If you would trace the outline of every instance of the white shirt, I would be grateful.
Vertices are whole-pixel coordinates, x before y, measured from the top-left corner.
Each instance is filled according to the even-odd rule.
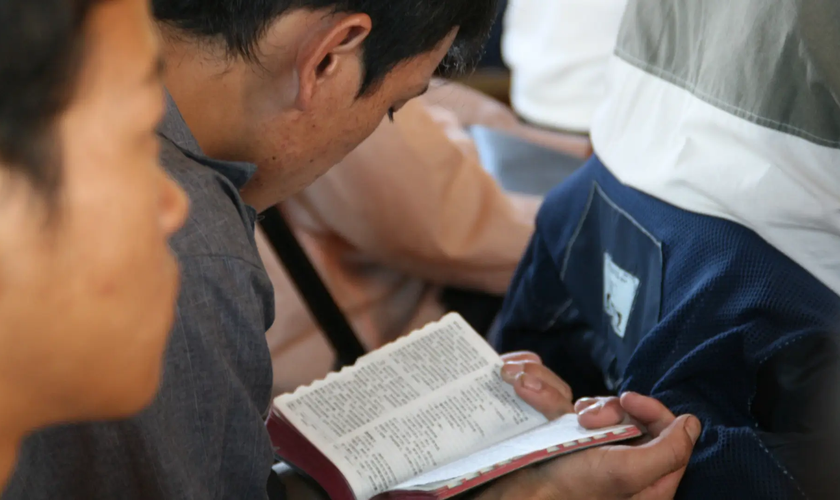
[[[607,167],[622,183],[688,211],[730,220],[747,227],[808,271],[836,293],[840,294],[840,186],[836,169],[840,162],[840,150],[815,144],[804,139],[753,123],[706,102],[689,92],[642,70],[615,56],[608,67],[612,90],[596,117],[592,131],[594,150]]]
[[[606,90],[604,79],[608,60],[614,49],[627,0],[510,0],[504,23],[504,34],[502,44],[503,56],[512,73],[511,102],[518,114],[530,122],[550,128],[587,133],[590,129],[594,112],[604,97]]]

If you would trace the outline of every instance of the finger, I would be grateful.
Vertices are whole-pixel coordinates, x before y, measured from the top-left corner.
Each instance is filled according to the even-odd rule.
[[[523,371],[533,377],[537,378],[541,383],[552,387],[566,397],[571,404],[572,398],[572,392],[571,387],[551,370],[540,363],[528,361],[522,362],[517,361],[506,363],[502,369],[502,378],[509,383],[513,384]]]
[[[673,413],[658,400],[631,392],[621,394],[620,404],[624,411],[633,418],[643,425],[651,436],[656,437],[660,435],[676,418]]]
[[[571,399],[568,395],[563,393],[553,386],[545,383],[542,379],[531,374],[523,371],[517,377],[513,385],[517,395],[527,403],[550,420],[556,419],[564,415],[574,411],[573,405]]]
[[[582,398],[575,402],[575,412],[580,413],[587,408],[598,403],[603,398],[595,398],[585,397],[587,398]]]
[[[699,437],[701,428],[699,420],[694,416],[684,415],[675,420],[655,439],[646,444],[633,447],[616,447],[610,455],[611,464],[608,468],[611,472],[611,479],[617,484],[613,485],[629,494],[638,494],[658,483],[668,476],[679,471],[688,465],[694,445]]]
[[[519,361],[524,362],[530,361],[542,364],[540,356],[535,353],[527,351],[520,351],[516,352],[512,352],[501,356],[502,360],[507,363],[508,362],[515,362]]]
[[[587,429],[598,429],[618,425],[625,422],[627,416],[617,397],[610,397],[608,398],[598,398],[597,402],[589,406],[578,412],[578,421],[581,426]]]

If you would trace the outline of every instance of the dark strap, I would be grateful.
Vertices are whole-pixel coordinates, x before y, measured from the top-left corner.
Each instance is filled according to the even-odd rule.
[[[260,224],[268,239],[284,266],[306,304],[313,319],[319,326],[335,350],[339,366],[346,366],[354,364],[358,358],[365,354],[366,350],[314,267],[281,213],[275,206],[263,212]]]

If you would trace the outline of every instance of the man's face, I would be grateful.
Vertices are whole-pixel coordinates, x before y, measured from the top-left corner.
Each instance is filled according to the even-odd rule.
[[[248,138],[248,159],[259,166],[258,173],[243,192],[247,200],[249,191],[258,190],[271,192],[267,205],[277,203],[303,189],[341,160],[372,133],[381,123],[389,111],[397,111],[407,102],[425,92],[435,71],[453,43],[458,30],[454,30],[432,50],[399,64],[371,91],[362,96],[358,95],[363,76],[362,47],[350,54],[341,55],[326,62],[335,66],[328,76],[318,81],[316,91],[305,109],[289,111],[273,103],[283,102],[283,85],[277,85],[272,92],[254,92],[254,99],[246,106],[251,108]]]
[[[102,419],[129,415],[150,402],[158,387],[162,358],[173,318],[179,278],[176,262],[166,241],[183,223],[187,210],[185,194],[167,177],[158,163],[159,146],[155,130],[164,109],[157,42],[145,0],[108,0],[93,7],[85,26],[85,49],[76,89],[68,108],[57,118],[56,133],[61,152],[61,183],[52,215],[21,188],[3,204],[0,237],[0,290],[15,290],[0,301],[3,329],[17,336],[13,350],[6,349],[8,339],[0,338],[0,377],[16,376],[23,394],[42,402],[41,424],[70,419]]]

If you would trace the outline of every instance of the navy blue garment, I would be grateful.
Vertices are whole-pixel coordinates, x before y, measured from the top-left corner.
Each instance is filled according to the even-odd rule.
[[[804,486],[812,463],[803,463],[801,451],[822,425],[806,410],[807,398],[832,387],[833,381],[814,375],[828,366],[837,367],[838,351],[835,337],[840,299],[822,283],[748,229],[732,222],[684,211],[622,184],[595,158],[549,195],[537,219],[536,233],[517,272],[500,317],[496,345],[500,351],[532,349],[572,385],[577,397],[601,390],[632,391],[658,398],[676,414],[694,413],[704,425],[677,498],[703,499],[796,498],[819,496]]]
[[[485,51],[479,63],[479,68],[506,69],[503,59],[502,52],[503,20],[505,12],[507,8],[507,0],[500,0],[497,5],[497,14],[486,44],[485,45]]]

